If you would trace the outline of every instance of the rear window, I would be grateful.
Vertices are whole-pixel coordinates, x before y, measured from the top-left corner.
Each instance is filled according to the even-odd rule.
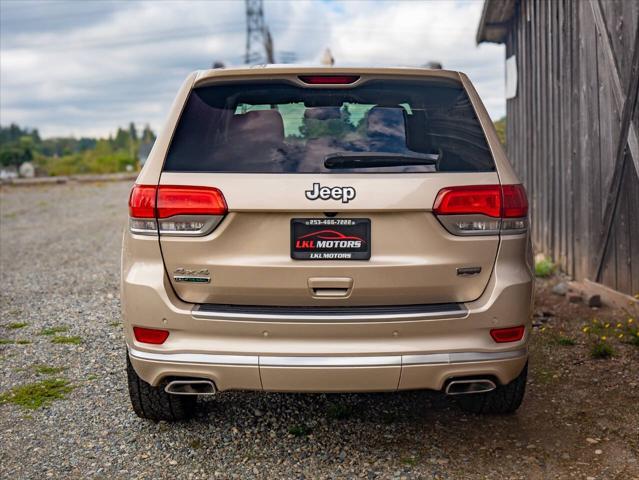
[[[373,80],[351,89],[305,88],[286,81],[198,87],[192,91],[176,128],[164,166],[164,171],[269,173],[422,172],[450,171],[467,172],[494,171],[494,163],[483,132],[469,99],[463,88],[457,82]]]

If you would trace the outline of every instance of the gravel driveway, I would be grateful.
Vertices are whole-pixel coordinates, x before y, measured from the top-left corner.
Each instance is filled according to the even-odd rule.
[[[0,406],[0,478],[327,478],[573,478],[622,479],[639,478],[639,348],[620,341],[614,344],[615,354],[611,359],[593,360],[583,325],[596,317],[608,322],[627,321],[626,315],[604,309],[596,311],[548,293],[552,282],[539,284],[538,307],[541,327],[534,331],[528,395],[516,416],[478,417],[462,413],[455,404],[437,393],[419,392],[395,394],[307,395],[228,392],[206,402],[199,417],[184,424],[153,423],[137,419],[130,408],[124,370],[125,349],[119,318],[119,250],[130,184],[77,184],[0,190],[1,220],[0,395],[5,399]],[[54,389],[61,397],[32,410],[8,401],[15,389],[29,384],[48,385],[49,390],[23,392],[27,402],[40,400]]]

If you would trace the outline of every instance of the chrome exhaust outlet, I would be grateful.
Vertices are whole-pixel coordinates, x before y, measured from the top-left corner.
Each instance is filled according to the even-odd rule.
[[[448,395],[458,395],[489,392],[496,389],[496,385],[493,381],[486,379],[468,379],[466,380],[453,380],[446,386],[445,393]]]
[[[175,380],[168,383],[165,387],[165,391],[170,394],[179,395],[214,395],[217,391],[214,383],[209,380]]]

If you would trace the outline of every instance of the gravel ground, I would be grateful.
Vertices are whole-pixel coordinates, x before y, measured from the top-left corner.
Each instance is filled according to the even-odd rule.
[[[229,392],[203,403],[200,416],[182,424],[151,423],[137,418],[130,409],[124,369],[125,350],[119,319],[119,248],[126,217],[126,200],[130,184],[119,183],[0,189],[1,245],[0,395],[25,384],[56,378],[68,379],[74,388],[66,397],[34,410],[6,402],[0,406],[0,478],[342,478],[567,478],[620,479],[639,478],[639,348],[614,340],[615,356],[599,361],[590,357],[590,339],[581,329],[595,317],[606,322],[627,322],[627,315],[605,309],[596,311],[549,293],[554,281],[541,282],[538,288],[537,327],[533,335],[531,371],[526,399],[516,416],[482,417],[463,414],[454,403],[436,393],[412,392],[397,394],[305,395]],[[56,335],[77,338],[81,343],[54,343],[55,335],[42,335],[45,328],[67,327]],[[41,366],[63,368],[60,372],[45,373]]]

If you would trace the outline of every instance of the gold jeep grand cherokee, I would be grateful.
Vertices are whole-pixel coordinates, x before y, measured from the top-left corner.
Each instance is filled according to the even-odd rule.
[[[228,390],[258,390],[288,392],[350,392],[431,389],[455,395],[463,409],[479,413],[505,413],[517,410],[525,392],[533,278],[526,194],[503,153],[490,119],[469,79],[461,73],[439,69],[268,68],[208,70],[191,74],[180,89],[165,126],[131,192],[129,229],[124,234],[122,261],[122,304],[127,346],[128,382],[133,409],[142,418],[177,421],[193,413],[197,396]]]

